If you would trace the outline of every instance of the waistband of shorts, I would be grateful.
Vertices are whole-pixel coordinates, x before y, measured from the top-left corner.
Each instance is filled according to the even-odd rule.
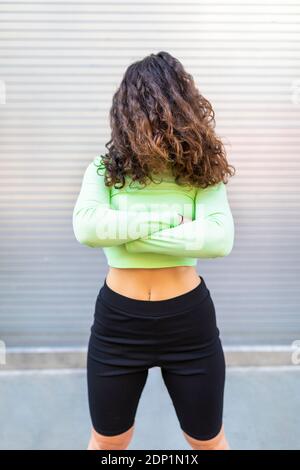
[[[196,287],[189,291],[180,295],[168,299],[160,300],[143,300],[131,298],[121,294],[111,289],[107,284],[105,279],[98,295],[108,304],[132,313],[138,313],[159,314],[159,315],[179,312],[188,310],[203,301],[210,294],[206,284],[202,276],[198,275],[201,281]]]

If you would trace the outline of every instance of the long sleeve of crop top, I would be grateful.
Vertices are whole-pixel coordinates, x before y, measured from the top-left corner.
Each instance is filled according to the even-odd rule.
[[[104,182],[104,174],[97,173],[97,167],[101,161],[100,157],[96,157],[87,167],[84,174],[79,194],[77,198],[73,212],[72,220],[75,237],[81,244],[94,248],[99,247],[110,247],[120,245],[152,234],[156,231],[167,228],[174,227],[180,223],[182,217],[176,211],[170,210],[165,210],[161,212],[148,209],[144,210],[124,210],[112,209],[110,206],[110,187],[106,186]]]
[[[226,184],[222,182],[204,189],[198,187],[194,201],[194,220],[175,227],[161,230],[149,236],[130,242],[125,245],[128,252],[132,253],[143,252],[154,252],[168,255],[201,258],[213,258],[226,256],[230,253],[233,247],[234,239],[234,222],[227,196]]]

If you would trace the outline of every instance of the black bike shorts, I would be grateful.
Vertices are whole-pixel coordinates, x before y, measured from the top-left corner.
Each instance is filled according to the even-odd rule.
[[[184,294],[164,300],[138,300],[119,294],[108,286],[105,279],[96,300],[94,318],[88,346],[87,363],[87,377],[89,408],[93,427],[98,433],[111,436],[123,433],[133,426],[139,400],[145,384],[149,368],[160,367],[163,380],[172,401],[181,429],[195,439],[206,440],[215,437],[222,428],[223,398],[225,379],[225,360],[216,320],[214,304],[203,277],[199,276],[201,282],[196,287]]]

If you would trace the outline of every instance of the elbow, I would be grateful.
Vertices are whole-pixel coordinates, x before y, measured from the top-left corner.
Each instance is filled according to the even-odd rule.
[[[233,247],[233,243],[227,239],[223,241],[221,240],[208,250],[205,257],[214,258],[224,257],[228,256],[231,252]]]
[[[89,232],[73,215],[73,224],[72,222],[73,228],[73,232],[76,240],[81,244],[90,247],[95,247],[95,246]]]
[[[231,252],[233,248],[234,240],[230,238],[227,238],[224,243],[219,252],[218,256],[220,257],[224,257],[228,256]]]
[[[75,228],[74,230],[74,234],[76,239],[80,244],[90,247],[94,248],[95,246],[92,241],[87,234],[83,231]]]
[[[223,235],[219,241],[218,246],[218,252],[217,256],[220,257],[225,257],[229,255],[232,251],[234,244],[234,229],[232,225],[231,227],[224,230]]]
[[[231,252],[233,248],[234,244],[234,230],[228,226],[227,228],[223,227],[223,230],[218,231],[213,238],[209,243],[209,247],[208,251],[210,252],[210,258],[224,257],[228,256]]]
[[[88,209],[78,211],[74,208],[72,220],[73,230],[76,240],[81,244],[89,247],[96,248],[101,248],[110,247],[116,245],[116,238],[112,236],[108,227],[106,226],[109,225],[102,220],[98,224],[95,222],[94,211],[95,210],[91,211]]]
[[[73,222],[73,230],[76,240],[81,244],[93,248],[102,248],[114,246],[113,240],[108,239],[97,236],[94,229],[84,225],[81,223],[76,222],[76,218]]]

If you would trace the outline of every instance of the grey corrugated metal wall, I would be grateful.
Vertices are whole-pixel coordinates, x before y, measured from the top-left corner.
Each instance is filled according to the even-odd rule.
[[[79,245],[72,234],[71,214],[85,167],[92,158],[104,151],[104,145],[109,139],[108,113],[112,96],[128,64],[152,52],[166,50],[178,57],[193,75],[202,93],[213,102],[216,113],[218,133],[224,138],[230,161],[237,167],[237,173],[227,188],[236,225],[235,248],[228,258],[200,261],[197,270],[205,277],[214,299],[225,344],[289,344],[300,337],[299,318],[299,218],[300,196],[299,176],[300,60],[300,0],[246,1],[232,0],[143,2],[139,1],[54,1],[40,1],[0,2],[0,79],[5,81],[7,90],[6,105],[0,105],[1,199],[1,338],[10,346],[37,345],[85,345],[93,312],[94,300],[107,269],[102,252]]]

